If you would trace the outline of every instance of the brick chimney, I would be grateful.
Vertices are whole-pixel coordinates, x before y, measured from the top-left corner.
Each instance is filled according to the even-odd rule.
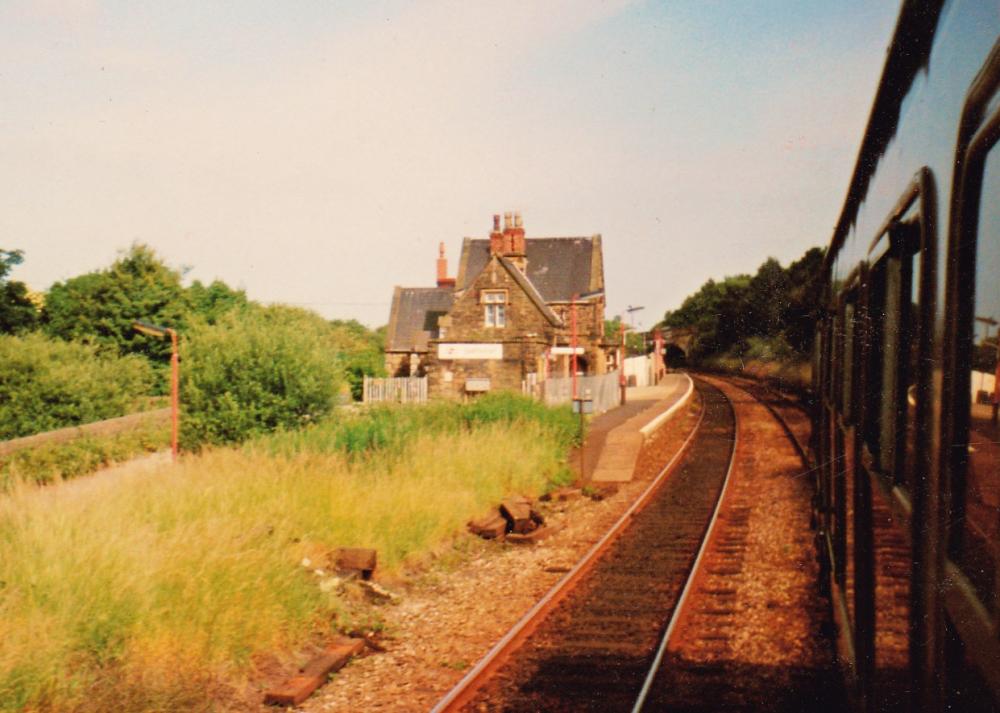
[[[526,268],[526,249],[525,234],[520,212],[504,212],[503,232],[500,231],[500,215],[493,215],[493,230],[490,235],[490,251],[492,255],[501,255],[509,258],[523,272]]]
[[[445,245],[443,241],[439,245],[439,256],[437,260],[437,287],[454,287],[456,282],[455,278],[447,276],[447,260],[445,256]]]
[[[520,212],[515,212],[514,217],[513,224],[511,228],[510,249],[509,253],[513,256],[524,256],[526,252],[525,239],[525,233]]]
[[[525,232],[523,226],[521,215],[518,211],[513,213],[505,213],[504,230],[502,237],[503,253],[523,274],[527,268]]]
[[[493,214],[493,229],[490,235],[490,251],[491,255],[503,254],[503,243],[504,235],[500,230],[500,214]]]

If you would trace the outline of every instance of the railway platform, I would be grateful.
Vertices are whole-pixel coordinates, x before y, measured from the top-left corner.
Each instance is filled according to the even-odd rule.
[[[619,483],[631,480],[645,439],[689,398],[693,390],[691,379],[684,373],[667,374],[659,385],[642,387],[628,387],[626,394],[626,404],[598,416],[590,424],[587,439],[584,446],[582,481],[597,483]],[[580,467],[579,452],[570,459]]]

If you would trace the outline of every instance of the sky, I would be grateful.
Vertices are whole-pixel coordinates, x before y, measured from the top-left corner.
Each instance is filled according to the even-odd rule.
[[[10,275],[37,290],[82,273],[104,268],[133,243],[146,243],[190,280],[222,280],[256,300],[302,305],[331,318],[356,318],[372,327],[387,323],[393,286],[433,286],[439,241],[443,242],[454,274],[463,237],[487,237],[494,213],[521,211],[528,237],[603,235],[608,318],[636,305],[635,325],[649,327],[709,278],[754,271],[770,255],[785,264],[829,239],[840,211],[898,10],[898,2],[870,0],[640,0],[370,1],[322,0],[225,1],[1,0],[0,5],[0,249],[23,249],[24,261]]]

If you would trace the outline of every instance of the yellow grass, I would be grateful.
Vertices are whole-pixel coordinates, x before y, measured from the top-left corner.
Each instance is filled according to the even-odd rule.
[[[119,478],[89,478],[46,489],[21,487],[0,499],[0,710],[188,710],[224,707],[244,696],[256,654],[289,652],[315,632],[335,628],[342,603],[319,588],[325,553],[337,546],[364,546],[378,549],[380,570],[392,571],[460,531],[465,521],[509,492],[537,494],[561,467],[553,441],[537,425],[522,423],[512,426],[491,425],[468,432],[417,438],[398,460],[349,463],[338,454],[279,457],[252,450],[214,450],[179,464]]]

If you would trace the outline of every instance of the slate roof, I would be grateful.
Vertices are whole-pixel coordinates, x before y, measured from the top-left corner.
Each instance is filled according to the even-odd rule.
[[[428,347],[428,340],[437,337],[438,331],[437,319],[449,311],[453,302],[453,292],[450,287],[412,288],[395,287],[389,325],[387,329],[386,346],[387,351],[426,351]]]
[[[499,259],[501,263],[515,281],[527,295],[535,305],[553,326],[563,326],[562,321],[545,302],[535,287],[513,263],[507,258],[501,256]]]
[[[604,289],[601,237],[597,235],[592,237],[542,238],[525,238],[527,276],[546,302],[568,302],[574,294],[582,294]],[[463,243],[456,289],[464,289],[483,270],[489,259],[489,240],[466,238]]]

